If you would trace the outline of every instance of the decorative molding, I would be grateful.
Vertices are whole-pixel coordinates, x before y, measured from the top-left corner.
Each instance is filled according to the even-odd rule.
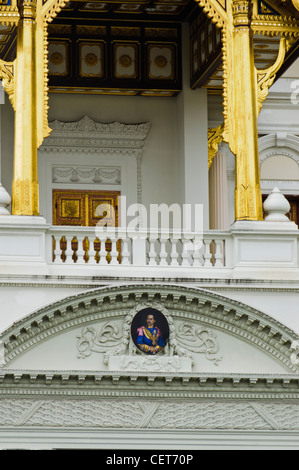
[[[2,80],[2,84],[4,89],[8,96],[12,106],[15,111],[15,105],[15,61],[13,62],[6,62],[2,60],[0,60],[0,79]]]
[[[115,185],[121,185],[121,167],[105,167],[75,166],[77,167],[64,165],[62,166],[52,166],[52,183],[94,184]]]
[[[150,129],[150,123],[132,124],[126,124],[117,122],[109,123],[99,123],[86,116],[80,120],[72,122],[54,121],[48,123],[52,129],[51,135],[45,139],[43,144],[38,151],[43,152],[75,153],[96,154],[102,155],[106,157],[115,155],[119,157],[126,156],[136,158],[137,174],[137,202],[142,203],[142,151],[144,143]]]
[[[86,116],[80,120],[72,122],[54,121],[50,122],[49,124],[53,131],[49,137],[44,142],[40,150],[45,152],[49,149],[67,147],[71,146],[72,148],[76,147],[83,148],[87,145],[89,149],[94,149],[98,150],[102,148],[109,149],[121,148],[128,149],[142,149],[146,138],[150,128],[150,123],[136,124],[127,124],[115,122],[111,123],[99,123]]]
[[[117,398],[162,399],[167,395],[167,399],[205,399],[241,400],[266,400],[270,402],[274,400],[289,400],[298,403],[299,374],[222,374],[164,371],[110,371],[93,373],[83,370],[26,370],[0,369],[0,404],[7,397],[32,399],[36,400],[37,394],[44,398],[59,397],[63,400],[69,398],[83,398],[87,395],[97,399],[119,397]],[[164,385],[169,386],[165,392]]]
[[[168,367],[176,369],[181,369],[180,358],[189,358],[193,365],[193,358],[192,353],[200,354],[204,354],[206,359],[213,362],[216,366],[223,359],[216,355],[220,349],[217,340],[217,335],[212,331],[194,322],[180,321],[174,321],[168,310],[163,304],[156,302],[143,302],[135,306],[126,316],[123,320],[110,322],[106,322],[101,326],[99,331],[92,327],[83,327],[77,343],[78,357],[83,358],[90,356],[91,352],[105,353],[104,362],[107,365],[112,357],[120,356],[126,365],[118,370],[128,370],[128,365],[131,361],[131,366],[135,370],[134,360],[136,363],[134,356],[140,355],[144,358],[145,356],[137,350],[132,341],[131,332],[131,324],[134,317],[139,311],[148,308],[153,308],[163,313],[169,325],[170,330],[169,341],[167,345],[159,356],[157,360],[150,358],[146,359],[149,363],[145,364],[146,370],[151,370],[151,366],[156,367],[160,357],[162,361],[167,358],[174,360],[170,363],[165,361],[166,372]],[[162,362],[159,370],[164,370]],[[154,365],[150,361],[155,361]]]
[[[186,323],[197,322],[205,328],[222,331],[235,337],[259,349],[280,363],[291,372],[297,373],[298,367],[292,363],[291,357],[294,351],[291,346],[298,339],[295,333],[274,319],[255,309],[233,300],[203,290],[174,285],[160,284],[134,284],[121,286],[100,288],[89,292],[80,294],[43,308],[15,324],[5,331],[0,338],[5,346],[5,366],[30,348],[51,337],[75,327],[85,327],[92,322],[103,321],[108,322],[112,319],[125,319],[126,332],[119,347],[112,349],[106,356],[106,361],[113,355],[122,354],[128,346],[130,339],[129,322],[141,306],[156,305],[167,318],[170,328],[170,343],[179,356],[187,353],[186,348],[182,348],[175,337],[173,319],[174,315]]]
[[[299,150],[298,152],[299,144],[299,137],[295,135],[289,134],[285,134],[282,142],[281,133],[271,134],[259,138],[259,146],[260,162],[262,163],[266,158],[277,155],[284,155],[289,157],[296,161],[299,165]]]
[[[153,429],[168,430],[172,429],[189,430],[210,429],[251,430],[282,430],[286,431],[299,430],[298,403],[266,403],[262,401],[256,402],[233,402],[222,400],[215,401],[211,399],[182,401],[160,399],[159,401],[153,400],[146,400],[104,399],[98,400],[38,399],[32,400],[16,398],[12,399],[2,398],[0,405],[0,426],[9,426],[21,428],[25,426],[29,427],[38,426],[55,428],[70,426],[76,428],[145,429]]]

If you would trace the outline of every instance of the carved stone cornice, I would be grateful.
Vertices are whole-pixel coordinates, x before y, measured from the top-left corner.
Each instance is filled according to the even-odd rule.
[[[267,315],[241,303],[204,290],[174,285],[158,284],[141,285],[137,284],[101,288],[74,296],[43,308],[15,324],[3,333],[0,339],[5,346],[5,366],[9,363],[30,348],[51,337],[75,327],[83,326],[99,320],[125,318],[130,310],[135,312],[136,306],[147,305],[154,302],[161,310],[165,309],[171,311],[172,315],[184,320],[200,322],[203,326],[208,326],[214,329],[225,332],[259,349],[279,362],[290,372],[298,373],[298,366],[293,362],[294,350],[293,345],[298,339],[296,334],[285,326]]]
[[[137,169],[137,202],[142,203],[142,151],[144,143],[150,129],[150,123],[132,124],[128,124],[116,122],[108,123],[99,123],[86,116],[80,120],[72,122],[54,121],[48,123],[52,129],[52,134],[45,139],[39,151],[43,152],[76,153],[97,153],[105,156],[109,155],[126,156],[136,159]]]
[[[143,398],[161,398],[165,396],[165,385],[167,385],[167,397],[172,399],[181,398],[189,399],[196,398],[206,398],[208,393],[209,398],[236,399],[243,399],[250,400],[265,399],[269,400],[278,399],[298,400],[299,380],[299,374],[225,374],[201,373],[133,372],[120,371],[112,372],[103,371],[95,372],[80,370],[28,370],[0,369],[0,399],[10,396],[21,397],[33,397],[37,395],[45,397],[61,397],[70,398],[75,396],[78,398],[86,396],[101,397],[112,397]]]
[[[39,150],[46,150],[50,148],[60,147],[58,148],[73,147],[83,148],[87,145],[90,148],[103,148],[107,149],[111,148],[140,149],[142,148],[150,128],[150,123],[134,124],[126,124],[117,122],[109,123],[99,123],[86,116],[80,120],[74,122],[52,121],[49,124],[52,129],[51,135],[45,140],[43,145]]]

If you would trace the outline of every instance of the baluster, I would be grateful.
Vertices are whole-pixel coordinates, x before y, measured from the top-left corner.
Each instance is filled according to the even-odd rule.
[[[168,266],[167,257],[168,255],[166,249],[166,244],[168,240],[167,238],[164,238],[163,234],[160,238],[160,247],[161,245],[160,254],[160,266]]]
[[[204,242],[205,246],[204,261],[204,266],[207,267],[212,267],[211,261],[212,255],[210,249],[210,245],[212,241],[211,239],[205,239]]]
[[[155,245],[156,245],[157,237],[156,235],[150,235],[149,238],[150,248],[148,256],[149,258],[148,265],[151,266],[157,266],[156,255],[157,255]]]
[[[73,236],[65,236],[66,242],[65,259],[65,264],[73,264],[73,262],[74,262],[72,258],[74,253],[73,254],[72,244]]]
[[[190,238],[187,238],[183,236],[182,241],[183,246],[182,255],[182,266],[190,266]]]
[[[117,238],[115,237],[109,237],[111,241],[112,245],[111,252],[110,251],[111,260],[110,264],[113,265],[118,265],[119,263],[117,257],[118,259],[117,243]]]
[[[193,262],[193,266],[194,266],[198,267],[203,265],[202,253],[201,252],[203,245],[202,238],[200,237],[195,237],[194,239],[194,243]]]
[[[121,260],[121,264],[124,265],[130,265],[131,263],[131,255],[129,247],[129,239],[127,238],[123,238],[122,241]]]
[[[224,266],[223,253],[223,249],[224,241],[222,240],[217,239],[213,242],[215,242],[216,249],[214,257],[215,257],[215,267],[222,267]]]
[[[60,247],[60,244],[61,238],[59,235],[56,239],[53,235],[54,244],[55,242],[54,255],[54,263],[57,264],[63,264],[62,255],[62,251]]]
[[[88,244],[89,248],[88,252],[86,252],[87,257],[88,255],[88,264],[93,265],[97,264],[96,258],[96,251],[94,247],[95,240],[88,238]]]
[[[85,237],[83,236],[78,236],[76,237],[78,245],[76,255],[77,253],[77,259],[76,263],[79,264],[85,264],[85,258],[84,260],[85,255],[85,251],[83,247],[83,245]]]
[[[105,245],[107,237],[106,235],[99,235],[98,237],[100,241],[100,245],[99,258],[100,256],[99,264],[102,265],[107,265],[107,261],[106,256],[107,258],[107,253],[105,247]]]
[[[178,266],[179,264],[178,260],[179,256],[177,249],[177,245],[179,241],[178,239],[172,238],[171,241],[171,253],[170,258],[171,256],[171,261],[170,265],[173,266]]]

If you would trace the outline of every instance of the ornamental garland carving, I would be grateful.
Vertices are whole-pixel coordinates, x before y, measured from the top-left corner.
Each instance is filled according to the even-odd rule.
[[[98,167],[94,168],[86,167],[78,167],[52,166],[52,183],[59,183],[63,182],[79,184],[80,183],[96,184],[121,185],[121,169],[117,167]]]

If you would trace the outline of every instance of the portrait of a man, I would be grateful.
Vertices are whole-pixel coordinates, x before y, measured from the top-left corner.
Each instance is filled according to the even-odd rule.
[[[169,335],[169,327],[166,319],[162,313],[153,309],[146,309],[140,312],[135,318],[132,325],[132,334],[135,344],[139,350],[149,355],[155,355],[164,349],[167,343]]]

